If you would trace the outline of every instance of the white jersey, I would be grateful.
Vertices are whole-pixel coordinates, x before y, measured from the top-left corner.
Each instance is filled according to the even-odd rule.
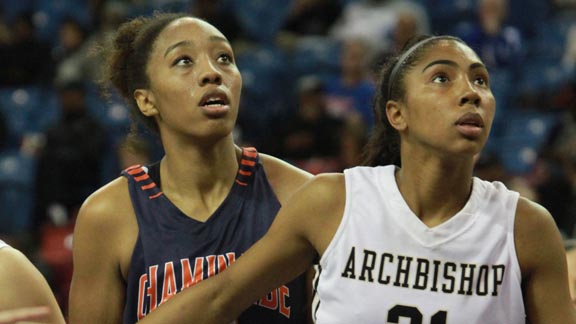
[[[8,246],[9,245],[4,242],[5,241],[0,240],[0,249],[1,249]]]
[[[526,323],[521,286],[521,273],[515,250],[513,228],[519,194],[508,190],[499,182],[490,183],[474,177],[472,194],[463,209],[446,222],[431,228],[425,225],[409,208],[398,189],[394,176],[395,166],[380,167],[358,167],[345,170],[346,202],[342,221],[320,261],[320,272],[317,290],[319,301],[314,314],[317,324],[355,323],[454,324],[504,324]]]

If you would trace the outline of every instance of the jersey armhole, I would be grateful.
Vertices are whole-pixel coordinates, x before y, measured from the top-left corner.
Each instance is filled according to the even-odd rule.
[[[335,247],[342,236],[346,226],[349,221],[350,217],[350,211],[352,202],[351,201],[350,194],[352,191],[353,184],[352,181],[352,177],[348,176],[348,170],[344,170],[345,194],[345,204],[341,221],[329,244],[323,254],[319,260],[319,264],[322,268],[326,268],[327,264],[326,265],[327,260],[330,260],[330,256]]]
[[[517,216],[517,209],[519,201],[519,193],[515,192],[510,192],[507,200],[505,204],[505,209],[510,210],[510,215],[507,220],[509,230],[507,234],[510,244],[508,244],[510,254],[515,262],[513,268],[512,267],[514,277],[521,282],[522,280],[522,275],[520,266],[520,262],[518,257],[515,239],[515,223]]]

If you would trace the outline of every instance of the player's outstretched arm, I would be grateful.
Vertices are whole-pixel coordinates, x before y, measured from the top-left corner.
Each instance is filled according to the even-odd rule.
[[[338,215],[342,204],[330,204],[331,200],[338,199],[339,186],[334,186],[334,181],[321,176],[313,179],[291,198],[289,202],[282,208],[266,235],[253,246],[232,265],[221,273],[179,293],[145,317],[140,323],[144,324],[157,323],[182,323],[186,322],[200,324],[231,323],[247,308],[260,298],[272,290],[296,277],[308,269],[316,256],[319,241],[329,241],[330,234],[334,231],[333,227],[338,225],[341,215]]]
[[[2,305],[2,310],[0,313],[0,323],[16,323],[20,321],[31,320],[37,320],[42,323],[63,324],[65,323],[63,316],[55,297],[52,292],[47,282],[38,269],[19,251],[10,247],[0,249],[0,297],[0,305]]]

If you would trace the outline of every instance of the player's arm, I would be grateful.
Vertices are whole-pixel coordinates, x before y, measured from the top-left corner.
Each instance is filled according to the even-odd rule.
[[[282,284],[289,281],[307,270],[316,256],[317,247],[311,237],[315,235],[325,238],[323,224],[339,222],[338,213],[330,202],[338,196],[335,191],[340,189],[334,187],[332,183],[327,183],[321,179],[314,179],[294,195],[287,204],[283,206],[267,234],[225,271],[194,286],[183,290],[143,319],[140,323],[193,323],[198,324],[231,323],[244,310],[261,297]],[[332,226],[324,226],[329,231]]]
[[[576,323],[576,312],[570,300],[565,252],[562,239],[558,229],[552,217],[546,209],[539,205],[526,199],[520,198],[517,208],[515,226],[515,238],[518,256],[522,272],[524,296],[528,322],[532,324],[557,323]]]
[[[37,320],[44,323],[63,324],[65,323],[62,313],[56,300],[46,280],[34,265],[19,251],[10,247],[6,247],[0,250],[0,303],[2,311],[0,314],[0,323],[15,323],[19,320]]]
[[[121,272],[118,253],[127,244],[123,232],[124,224],[120,221],[127,218],[125,209],[130,207],[118,203],[119,198],[128,199],[126,203],[130,203],[125,184],[121,183],[126,180],[120,178],[91,195],[84,203],[81,208],[75,225],[73,245],[73,258],[74,268],[70,291],[69,316],[70,324],[83,323],[96,323],[101,324],[122,322],[122,314],[125,301],[125,291],[124,282]]]
[[[26,323],[31,324],[35,320],[41,321],[41,323],[46,323],[47,318],[50,316],[51,312],[50,307],[44,306],[39,306],[35,307],[24,307],[13,309],[0,311],[0,324],[11,324],[22,323],[22,321],[26,321]],[[54,323],[65,323],[63,322],[51,322]]]
[[[264,154],[260,154],[269,181],[273,189],[281,204],[284,205],[291,197],[297,191],[308,181],[313,177],[311,174],[288,163],[275,157]],[[313,322],[311,314],[312,310],[312,304],[314,296],[313,289],[313,280],[316,273],[314,267],[310,267],[306,272],[306,280],[307,304],[306,315],[308,319],[308,323],[312,324]]]
[[[566,256],[568,267],[568,275],[570,294],[572,299],[572,303],[576,305],[576,248],[572,247],[567,252]]]

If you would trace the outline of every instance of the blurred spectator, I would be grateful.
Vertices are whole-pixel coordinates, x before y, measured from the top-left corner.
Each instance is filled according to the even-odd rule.
[[[326,97],[328,113],[332,116],[339,118],[346,119],[353,116],[360,117],[361,121],[367,129],[371,127],[373,122],[372,111],[372,99],[376,88],[370,73],[370,63],[372,59],[372,52],[370,47],[363,40],[357,39],[351,39],[343,42],[340,60],[340,74],[326,79],[325,84]]]
[[[321,81],[312,75],[300,79],[298,83],[298,96],[297,108],[294,114],[280,126],[280,151],[277,155],[303,168],[312,173],[340,171],[339,159],[343,126],[342,121],[327,114],[324,98],[325,93]]]
[[[524,49],[520,30],[507,24],[508,12],[508,0],[478,0],[476,11],[476,21],[462,23],[457,26],[454,33],[470,45],[478,54],[491,72],[490,79],[490,85],[498,106],[492,128],[490,142],[495,142],[506,133],[506,113],[515,106],[516,96],[512,94],[512,84],[517,77],[518,69],[523,61]]]
[[[558,227],[564,238],[573,237],[574,233],[574,227],[576,223],[576,216],[574,212],[572,200],[574,197],[574,188],[566,171],[558,161],[545,157],[540,160],[537,165],[533,177],[534,184],[537,195],[537,201],[551,213]]]
[[[430,29],[427,12],[423,6],[413,1],[407,0],[362,0],[349,2],[344,8],[341,16],[330,32],[331,36],[341,40],[352,39],[362,39],[378,52],[385,51],[389,51],[393,45],[389,38],[395,26],[399,13],[409,11],[417,18],[417,34],[428,34]]]
[[[45,131],[45,144],[39,152],[35,179],[36,201],[34,208],[35,236],[38,241],[40,263],[45,265],[43,272],[52,286],[61,308],[66,314],[68,294],[72,271],[71,241],[76,213],[84,199],[92,192],[101,185],[100,178],[106,134],[102,126],[88,114],[85,98],[86,92],[84,83],[77,81],[68,81],[57,86],[60,109],[60,118]]]
[[[52,50],[54,59],[57,63],[62,61],[72,55],[80,49],[86,37],[86,33],[80,23],[72,17],[64,17],[60,22],[58,32],[58,38],[56,46]]]
[[[53,73],[53,64],[50,54],[50,48],[48,44],[41,41],[36,37],[36,30],[32,18],[33,12],[24,12],[17,17],[10,27],[11,35],[9,42],[6,44],[0,43],[0,78],[0,86],[18,86],[27,85],[35,83],[46,83],[51,81]]]
[[[374,61],[374,71],[379,71],[378,67],[385,62],[392,56],[399,52],[410,38],[420,33],[418,18],[419,20],[419,15],[409,7],[405,8],[398,9],[395,22],[391,31],[388,37],[387,43],[389,44],[387,48],[383,48],[378,52],[376,54]]]
[[[542,204],[549,209],[555,218],[559,227],[568,238],[576,238],[576,233],[575,229],[576,223],[576,116],[566,112],[561,119],[562,123],[556,135],[547,146],[547,151],[545,151],[539,164],[538,172],[535,177],[535,185],[542,201]],[[572,109],[572,114],[576,113],[576,109]]]
[[[576,21],[570,27],[566,36],[566,42],[564,55],[562,61],[563,66],[568,70],[573,72],[574,75],[576,75],[576,60]]]
[[[11,39],[11,32],[9,29],[9,27],[5,18],[5,14],[4,9],[0,3],[0,48],[1,48],[8,45]]]
[[[100,185],[100,172],[103,150],[106,136],[102,126],[91,116],[87,110],[85,99],[85,89],[83,84],[79,82],[69,82],[59,86],[58,95],[60,101],[61,113],[60,119],[46,131],[46,143],[39,155],[36,182],[37,194],[36,221],[39,225],[48,222],[58,224],[66,224],[72,219],[83,200]]]
[[[497,181],[504,183],[510,190],[514,190],[520,193],[524,197],[533,200],[537,200],[537,195],[529,182],[525,178],[518,176],[514,176],[509,173],[503,164],[500,158],[496,153],[489,151],[484,151],[477,158],[473,175],[483,180],[492,182]]]
[[[398,10],[397,18],[391,34],[391,40],[392,46],[391,50],[395,53],[400,51],[408,40],[421,32],[419,28],[419,15],[415,12],[409,8],[403,8]]]
[[[339,1],[325,0],[294,0],[287,18],[281,31],[300,36],[310,35],[323,36],[327,35],[328,31],[340,16],[342,11],[342,7]]]
[[[506,23],[508,15],[508,0],[479,0],[477,6],[477,21],[471,23],[467,21],[456,27],[456,34],[471,46],[480,55],[482,60],[490,68],[496,70],[503,68],[514,68],[522,61],[523,53],[523,45],[520,30]]]
[[[197,17],[205,20],[221,31],[231,43],[235,43],[237,41],[244,40],[247,36],[234,12],[228,9],[221,0],[192,0],[191,3],[190,13]]]
[[[96,49],[106,42],[106,39],[116,30],[120,23],[126,20],[129,10],[127,4],[117,1],[107,1],[97,6],[94,11],[97,16],[96,21],[96,26],[87,33],[82,42],[81,46],[75,51],[65,60],[60,65],[56,79],[57,83],[67,82],[71,80],[82,80],[96,84],[100,81],[102,70],[103,58],[96,55]]]
[[[88,79],[85,75],[84,68],[88,66],[84,63],[88,56],[87,48],[83,46],[86,40],[87,36],[83,26],[72,17],[66,17],[60,21],[57,45],[53,48],[52,53],[56,66],[55,83],[61,83],[73,80]]]

